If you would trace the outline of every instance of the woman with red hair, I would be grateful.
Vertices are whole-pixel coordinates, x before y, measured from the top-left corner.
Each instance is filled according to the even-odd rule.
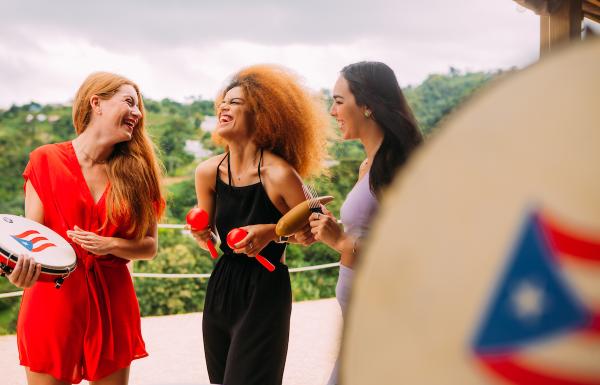
[[[164,208],[160,187],[160,169],[144,125],[144,107],[138,86],[126,78],[110,73],[94,73],[88,77],[80,87],[73,104],[73,122],[78,136],[72,141],[41,146],[32,152],[25,172],[25,213],[28,218],[43,224],[70,241],[77,254],[77,267],[57,291],[52,283],[36,282],[40,270],[39,264],[26,256],[21,257],[9,278],[15,285],[25,288],[18,320],[17,335],[20,363],[26,367],[28,385],[60,385],[78,383],[85,379],[96,385],[125,385],[128,381],[131,360],[147,356],[141,333],[139,308],[131,277],[126,265],[130,260],[154,258],[157,251],[157,222]]]
[[[288,270],[284,262],[286,245],[278,242],[275,232],[275,223],[291,208],[305,200],[301,178],[318,172],[325,156],[328,121],[324,106],[304,89],[294,75],[280,67],[261,65],[247,68],[237,73],[216,100],[218,123],[215,133],[217,141],[226,144],[227,152],[202,162],[196,169],[196,190],[199,207],[207,211],[212,219],[211,227],[224,239],[231,229],[243,227],[249,234],[231,249],[224,241],[220,247],[224,254],[218,261],[208,283],[203,318],[204,347],[209,376],[212,383],[226,384],[263,385],[281,384],[287,352],[291,306],[291,290]],[[206,249],[206,242],[211,236],[210,229],[193,233],[200,246]],[[259,253],[276,266],[271,273],[253,258]],[[296,241],[307,244],[313,241],[308,228],[305,234],[296,234]]]

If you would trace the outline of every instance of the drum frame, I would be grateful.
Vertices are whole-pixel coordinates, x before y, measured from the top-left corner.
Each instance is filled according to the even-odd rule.
[[[42,265],[41,272],[48,275],[53,276],[57,276],[54,278],[55,288],[58,289],[61,287],[67,277],[76,269],[77,265],[77,260],[72,265],[59,269],[49,267]],[[16,265],[19,255],[14,254],[9,252],[0,246],[0,257],[4,257],[6,259],[6,263],[0,261],[0,276],[4,276],[11,273],[15,267],[10,265],[10,261]]]

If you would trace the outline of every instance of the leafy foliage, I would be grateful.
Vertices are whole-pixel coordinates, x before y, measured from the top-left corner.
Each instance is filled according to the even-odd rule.
[[[135,286],[139,301],[142,316],[172,314],[201,311],[205,293],[207,279],[168,279],[136,278]],[[179,230],[159,229],[160,251],[153,261],[141,261],[135,262],[134,268],[136,272],[151,272],[188,274],[202,272],[210,272],[214,265],[208,253],[198,247],[190,236],[183,234]]]
[[[448,75],[435,74],[428,76],[426,80],[418,86],[414,88],[410,87],[404,90],[408,102],[412,107],[421,129],[425,135],[432,133],[441,120],[475,91],[491,79],[495,74],[481,72],[461,74],[456,70],[451,68]]]
[[[210,141],[211,134],[199,128],[204,117],[213,113],[213,101],[197,99],[184,104],[168,99],[159,101],[145,100],[148,129],[165,167],[168,202],[165,223],[182,223],[188,210],[196,204],[193,171],[198,160],[184,149],[187,141],[197,141],[206,149],[214,153],[222,151]],[[69,140],[76,136],[71,121],[71,108],[63,105],[43,105],[34,102],[21,106],[13,106],[6,110],[0,110],[0,173],[0,212],[23,215],[23,182],[21,174],[27,164],[29,152],[42,144]],[[425,134],[432,133],[443,118],[477,89],[495,75],[488,73],[460,73],[452,69],[448,75],[430,75],[420,86],[405,89],[406,96]],[[202,310],[206,285],[206,279],[167,279],[135,278],[135,285],[143,316],[181,313]],[[191,237],[178,230],[159,229],[160,248],[157,257],[152,261],[135,262],[135,272],[170,273],[206,273],[211,271],[214,263],[206,251],[199,249]],[[338,217],[341,204],[356,181],[358,167],[365,155],[362,146],[358,141],[335,142],[330,145],[331,164],[326,175],[309,181],[321,195],[333,195],[336,199],[327,207]],[[326,298],[334,296],[337,277],[337,268],[291,274],[294,300]],[[286,262],[291,268],[338,261],[338,254],[323,244],[316,244],[306,248],[291,244],[286,250]],[[16,298],[0,299],[0,334],[14,332],[20,299]],[[0,280],[0,292],[13,291],[17,289],[5,280]]]

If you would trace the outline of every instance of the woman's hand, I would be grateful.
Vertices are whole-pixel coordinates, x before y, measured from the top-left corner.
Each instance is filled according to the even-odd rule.
[[[316,240],[311,230],[311,227],[309,223],[305,226],[299,231],[293,235],[293,241],[304,246],[309,246],[316,242]]]
[[[85,250],[99,256],[110,254],[115,246],[115,238],[111,237],[106,237],[100,236],[92,232],[82,230],[79,226],[74,226],[74,230],[68,230],[66,235]]]
[[[200,230],[193,230],[189,224],[186,224],[184,228],[187,230],[189,230],[192,236],[201,248],[208,251],[209,249],[207,245],[208,240],[211,240],[216,246],[217,240],[217,236],[210,229],[210,227]]]
[[[247,254],[249,257],[253,257],[261,252],[260,251],[276,238],[275,229],[276,224],[260,224],[256,225],[252,225],[241,227],[241,228],[248,232],[248,233],[244,239],[234,245],[235,247],[234,252]]]
[[[309,218],[309,222],[312,234],[313,234],[315,239],[324,243],[336,250],[340,252],[342,248],[341,244],[345,237],[342,227],[338,223],[336,219],[330,211],[323,207],[322,208],[325,214],[317,213],[312,213]]]
[[[35,262],[35,260],[31,257],[24,254],[20,255],[15,267],[11,273],[7,275],[8,280],[17,287],[22,288],[28,288],[34,285],[38,278],[40,274],[41,270],[41,264]]]

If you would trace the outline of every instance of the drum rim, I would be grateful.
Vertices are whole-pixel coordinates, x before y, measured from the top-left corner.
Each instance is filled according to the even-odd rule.
[[[46,274],[57,275],[63,275],[69,273],[75,269],[77,264],[77,259],[75,262],[70,265],[65,266],[61,267],[49,267],[43,264],[42,263],[41,271]],[[0,254],[8,260],[16,263],[18,259],[18,256],[14,254],[9,252],[0,246]]]

